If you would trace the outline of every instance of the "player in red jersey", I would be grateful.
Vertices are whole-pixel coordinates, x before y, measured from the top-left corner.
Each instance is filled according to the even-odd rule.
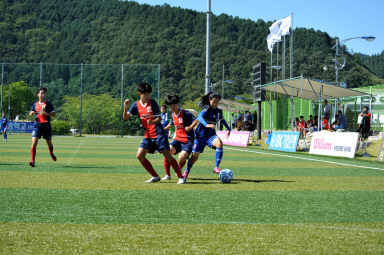
[[[151,183],[160,181],[160,177],[146,157],[147,152],[152,153],[156,151],[161,152],[174,170],[179,178],[178,184],[184,184],[185,180],[182,175],[179,166],[177,162],[170,153],[170,149],[168,139],[166,132],[161,124],[160,111],[158,104],[154,100],[150,98],[150,94],[152,91],[152,87],[147,83],[143,82],[138,84],[138,94],[141,99],[135,102],[130,106],[130,99],[125,99],[124,104],[123,119],[127,120],[134,115],[138,116],[145,131],[144,137],[138,149],[136,157],[152,177],[146,183]]]
[[[180,107],[180,98],[176,95],[167,95],[165,98],[165,104],[169,106],[172,112],[171,123],[165,127],[165,130],[169,130],[172,126],[176,126],[176,135],[174,139],[170,145],[170,151],[171,155],[174,155],[180,153],[178,160],[180,169],[182,169],[186,162],[192,150],[194,139],[194,132],[193,128],[197,125],[198,121],[195,118],[193,114],[181,108]],[[170,171],[170,166],[168,162],[164,158],[164,165],[166,176],[161,180],[171,180]]]
[[[35,115],[35,120],[36,118],[34,129],[32,133],[32,137],[31,156],[30,166],[35,167],[35,163],[36,149],[39,139],[41,139],[41,135],[45,139],[48,146],[51,158],[55,161],[57,160],[56,156],[53,153],[52,134],[52,130],[50,122],[50,118],[56,116],[56,114],[53,106],[50,102],[45,99],[46,97],[47,89],[43,87],[39,87],[37,95],[40,101],[35,102],[29,114],[30,116]]]

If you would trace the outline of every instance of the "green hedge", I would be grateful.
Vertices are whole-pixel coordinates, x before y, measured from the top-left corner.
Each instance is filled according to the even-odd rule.
[[[68,134],[70,133],[70,129],[71,127],[69,123],[65,121],[59,120],[55,120],[51,122],[52,128],[52,133],[55,135],[63,135]]]

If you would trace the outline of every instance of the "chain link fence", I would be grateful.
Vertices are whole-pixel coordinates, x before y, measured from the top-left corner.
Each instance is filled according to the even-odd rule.
[[[159,102],[160,96],[160,65],[155,64],[65,64],[41,63],[1,63],[1,112],[5,112],[10,120],[18,119],[30,121],[34,118],[28,117],[28,113],[34,101],[38,101],[35,93],[40,86],[48,88],[47,99],[52,102],[57,113],[56,121],[66,123],[72,130],[76,130],[80,135],[84,133],[91,134],[136,134],[140,129],[138,120],[131,120],[126,124],[122,119],[123,102],[125,98],[129,98],[133,101],[138,99],[136,86],[138,82],[145,81],[152,85],[153,90],[151,97]],[[23,95],[29,92],[33,94],[32,99]],[[28,92],[22,92],[23,85],[28,87]]]

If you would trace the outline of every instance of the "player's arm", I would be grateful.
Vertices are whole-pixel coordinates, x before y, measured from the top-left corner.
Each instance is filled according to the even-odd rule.
[[[130,101],[129,99],[126,99],[124,102],[123,118],[124,120],[128,120],[132,115],[129,111]]]
[[[147,123],[151,125],[155,125],[161,122],[161,116],[160,109],[156,102],[156,101],[150,99],[152,103],[152,110],[154,115],[154,119],[152,121],[151,119],[147,120]]]
[[[29,113],[29,116],[31,116],[35,114],[36,114],[35,105],[36,104],[34,104],[31,109]]]
[[[196,119],[195,118],[191,113],[187,111],[186,113],[185,111],[185,117],[189,118],[189,120],[183,122],[187,123],[192,122],[190,126],[185,127],[185,131],[188,132],[198,125],[199,121]]]
[[[165,127],[164,126],[164,130],[168,131],[172,126],[175,126],[172,124],[173,123],[169,124]]]
[[[208,124],[205,120],[205,118],[208,113],[207,109],[203,109],[200,113],[197,118],[198,121],[207,128],[210,128],[215,129],[215,124]]]
[[[227,135],[224,137],[228,138],[230,136],[231,130],[231,129],[226,121],[223,117],[222,112],[220,112],[220,120],[226,128],[228,131]]]
[[[157,117],[153,120],[150,119],[146,122],[151,125],[155,125],[161,122],[161,117]]]

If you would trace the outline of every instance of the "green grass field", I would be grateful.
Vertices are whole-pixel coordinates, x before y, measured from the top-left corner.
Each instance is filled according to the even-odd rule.
[[[186,185],[176,185],[177,178],[152,184],[144,183],[150,177],[135,157],[140,138],[90,137],[54,137],[53,142],[58,161],[52,162],[45,141],[41,140],[38,146],[35,168],[29,167],[31,135],[9,135],[9,142],[0,141],[0,254],[384,254],[384,164],[373,160],[367,161],[325,157],[271,151],[254,147],[245,148],[225,147],[221,167],[233,170],[236,179],[230,184],[222,184],[212,172],[214,161],[214,151],[207,148],[193,168]],[[164,175],[162,155],[147,155],[160,175]]]

